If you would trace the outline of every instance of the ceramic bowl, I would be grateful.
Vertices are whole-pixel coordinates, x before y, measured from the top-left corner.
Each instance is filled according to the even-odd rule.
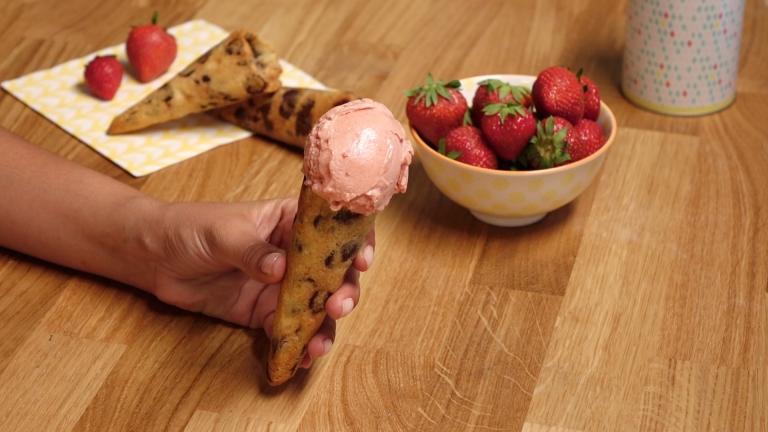
[[[506,171],[481,168],[459,162],[442,155],[424,141],[412,127],[410,129],[414,139],[414,147],[429,178],[441,192],[457,204],[466,208],[478,219],[489,224],[508,227],[529,225],[539,221],[549,212],[565,205],[580,195],[596,177],[614,141],[617,127],[614,115],[606,104],[601,103],[601,111],[597,121],[603,129],[607,138],[605,145],[595,153],[584,159],[565,165],[547,169],[528,171]],[[462,79],[462,93],[470,104],[479,82],[492,77],[516,85],[522,85],[530,88],[535,80],[535,76],[515,75],[486,75]]]

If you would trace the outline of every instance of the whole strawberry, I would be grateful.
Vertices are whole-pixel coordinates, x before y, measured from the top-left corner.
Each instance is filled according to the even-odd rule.
[[[542,169],[562,165],[571,159],[566,150],[567,144],[566,136],[573,127],[568,121],[560,117],[549,116],[544,120],[540,120],[537,124],[537,130],[535,135],[518,159],[518,163],[523,167],[535,169]]]
[[[456,89],[460,88],[460,83],[457,79],[446,83],[435,79],[429,73],[423,86],[416,87],[405,92],[408,99],[406,106],[406,113],[410,123],[426,141],[432,144],[437,144],[440,138],[445,137],[451,129],[461,126],[468,107],[465,97]]]
[[[528,109],[518,103],[510,103],[506,104],[491,104],[486,106],[483,111],[485,115],[481,118],[481,129],[491,147],[499,157],[508,160],[515,160],[526,146],[536,131],[536,119]]]
[[[127,55],[139,81],[145,83],[157,78],[169,69],[177,54],[177,46],[175,38],[163,28],[157,25],[157,11],[153,15],[151,24],[134,27],[129,34],[126,44]]]
[[[533,101],[540,119],[550,116],[557,116],[562,117],[575,125],[584,115],[584,94],[582,86],[574,73],[564,67],[552,66],[541,71],[534,82],[532,89]]]
[[[94,96],[107,101],[112,100],[120,86],[123,74],[123,68],[120,62],[113,56],[98,56],[88,63],[84,72],[85,81],[90,91]]]
[[[488,79],[480,82],[473,98],[472,107],[472,120],[474,125],[479,126],[483,113],[483,108],[490,104],[516,102],[526,107],[530,107],[532,103],[532,99],[529,90],[524,87],[519,86],[515,86],[497,79]]]
[[[600,111],[600,95],[599,90],[593,81],[586,75],[582,74],[580,70],[577,74],[582,85],[582,89],[584,93],[584,118],[597,121]]]
[[[440,140],[440,152],[461,162],[471,165],[484,168],[494,169],[498,169],[498,161],[496,156],[489,147],[478,128],[471,125],[464,125],[450,131],[445,138]]]
[[[594,153],[604,145],[606,140],[602,128],[596,122],[586,119],[582,119],[571,128],[567,134],[566,138],[567,144],[566,150],[570,156],[572,162],[583,159]]]

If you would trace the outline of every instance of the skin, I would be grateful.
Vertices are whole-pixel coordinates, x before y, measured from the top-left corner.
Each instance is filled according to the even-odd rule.
[[[149,292],[162,301],[193,312],[197,312],[242,326],[265,329],[267,336],[271,336],[273,315],[286,265],[284,249],[289,238],[297,205],[295,198],[231,204],[167,203],[157,200],[111,178],[80,166],[34,146],[7,132],[0,130],[0,208],[0,246],[79,270],[104,276]],[[335,321],[350,313],[360,297],[359,272],[367,270],[372,263],[375,238],[372,231],[367,243],[353,262],[341,286],[326,302],[327,319],[310,342],[302,367],[309,367],[314,359],[329,352],[335,335]]]

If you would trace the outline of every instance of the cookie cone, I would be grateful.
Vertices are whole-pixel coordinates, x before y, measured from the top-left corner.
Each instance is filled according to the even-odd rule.
[[[256,95],[245,102],[238,103],[217,110],[213,113],[226,121],[253,132],[299,148],[304,148],[306,139],[312,127],[322,115],[332,108],[357,98],[351,93],[346,91],[283,87],[273,94]]]
[[[253,34],[237,30],[219,44],[193,62],[169,81],[133,106],[114,118],[108,130],[108,134],[119,134],[139,130],[157,124],[180,118],[190,114],[206,111],[243,101],[254,95],[273,92],[280,87],[279,77],[281,69],[276,55],[269,46]]]
[[[287,267],[275,314],[267,372],[268,381],[272,385],[282,384],[293,376],[306,353],[308,343],[320,327],[326,315],[325,304],[327,299],[341,284],[346,272],[375,223],[375,214],[365,216],[345,210],[333,211],[326,200],[318,196],[307,186],[303,186],[300,194],[298,210],[293,226],[294,235],[290,249],[287,253]]]

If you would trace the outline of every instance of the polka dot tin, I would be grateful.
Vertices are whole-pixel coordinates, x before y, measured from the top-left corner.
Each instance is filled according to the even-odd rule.
[[[631,0],[629,5],[625,52],[623,61],[622,88],[624,95],[631,101],[640,106],[660,113],[683,116],[708,114],[725,108],[733,102],[735,95],[739,50],[745,0]]]

